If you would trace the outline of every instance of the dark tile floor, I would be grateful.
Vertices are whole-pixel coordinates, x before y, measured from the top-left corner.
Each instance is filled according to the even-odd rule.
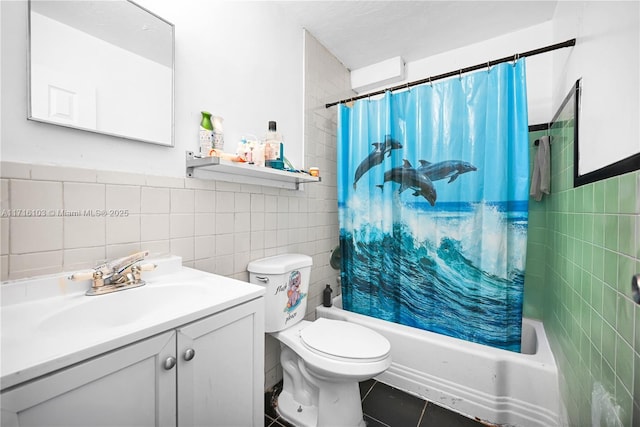
[[[371,379],[360,384],[360,391],[363,404],[364,417],[368,427],[473,427],[486,426],[486,424],[470,419],[387,385]],[[277,395],[281,389],[281,383],[275,387],[273,392],[265,394],[265,427],[295,427],[278,416],[275,409],[277,402]]]

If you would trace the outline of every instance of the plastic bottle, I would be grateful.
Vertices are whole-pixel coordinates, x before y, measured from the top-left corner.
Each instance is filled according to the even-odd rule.
[[[246,161],[246,139],[243,137],[239,143],[238,143],[236,151],[236,155],[243,160]]]
[[[277,132],[276,128],[277,126],[275,121],[268,121],[268,130],[265,136],[265,160],[277,160],[279,156],[280,150],[280,144],[282,141],[281,135]]]
[[[213,147],[217,150],[223,151],[224,145],[223,117],[215,116],[214,115],[212,123],[212,141]]]
[[[256,166],[264,167],[265,165],[265,144],[261,142],[257,142],[254,148],[253,153],[253,161]]]
[[[201,157],[208,157],[210,151],[212,147],[213,135],[213,126],[211,120],[211,113],[204,111],[201,112],[202,116],[200,125],[199,136],[199,152]]]
[[[325,284],[327,285],[323,291],[323,306],[326,307],[331,307],[332,305],[332,299],[331,294],[332,296],[332,290],[329,284]]]

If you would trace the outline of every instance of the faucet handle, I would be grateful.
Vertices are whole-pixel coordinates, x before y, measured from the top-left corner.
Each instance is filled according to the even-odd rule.
[[[141,279],[141,272],[144,271],[150,271],[154,270],[157,266],[156,264],[152,263],[147,263],[145,264],[136,264],[131,267],[131,272],[133,276],[134,281],[139,282]]]
[[[126,270],[136,263],[144,260],[147,255],[148,257],[148,251],[141,251],[128,256],[123,257],[112,261],[107,263],[108,268],[116,274],[119,274]]]
[[[93,280],[92,289],[98,288],[104,285],[104,279],[102,270],[91,270],[93,271],[79,272],[74,273],[68,277],[68,279],[74,281]]]
[[[77,281],[91,280],[94,279],[96,273],[95,269],[90,271],[82,272],[76,272],[68,276],[68,280]]]
[[[140,271],[153,271],[156,267],[157,269],[157,264],[151,263],[147,263],[145,264],[138,264],[134,265],[134,268],[139,270]]]

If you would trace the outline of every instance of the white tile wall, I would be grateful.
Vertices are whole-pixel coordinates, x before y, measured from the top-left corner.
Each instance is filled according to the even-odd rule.
[[[56,210],[62,209],[63,205],[62,189],[63,187],[61,182],[55,182],[28,180],[18,180],[11,180],[10,187],[10,196],[12,209],[17,210],[34,211],[47,210],[51,209]],[[26,217],[27,213],[24,214],[16,213],[16,217]]]
[[[107,185],[106,190],[105,209],[110,213],[113,211],[114,218],[122,214],[130,216],[141,213],[141,186],[111,185]]]
[[[63,203],[65,210],[74,211],[80,211],[80,213],[85,213],[81,211],[89,208],[95,210],[105,210],[105,198],[106,190],[104,184],[69,182],[63,182]]]
[[[166,188],[142,187],[141,192],[141,213],[161,214],[170,212],[170,189]]]
[[[63,219],[63,237],[64,235],[63,246],[65,249],[76,248],[86,248],[103,246],[106,239],[106,221],[105,217],[89,216],[70,216]]]
[[[98,247],[86,248],[87,247],[76,249],[65,249],[63,253],[63,258],[64,262],[63,269],[65,271],[71,271],[89,269],[96,265],[106,261],[106,251],[104,246],[96,246]]]
[[[27,217],[17,216],[10,219],[10,254],[25,254],[40,251],[61,250],[63,247],[63,217]]]
[[[109,245],[119,244],[140,242],[140,215],[136,214],[125,216],[106,216],[106,244]]]

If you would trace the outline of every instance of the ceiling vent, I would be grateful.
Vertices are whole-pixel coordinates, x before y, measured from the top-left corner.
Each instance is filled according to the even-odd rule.
[[[380,88],[393,83],[399,82],[405,79],[405,64],[402,57],[398,56],[368,66],[353,70],[350,72],[352,90],[359,94],[373,89]]]

